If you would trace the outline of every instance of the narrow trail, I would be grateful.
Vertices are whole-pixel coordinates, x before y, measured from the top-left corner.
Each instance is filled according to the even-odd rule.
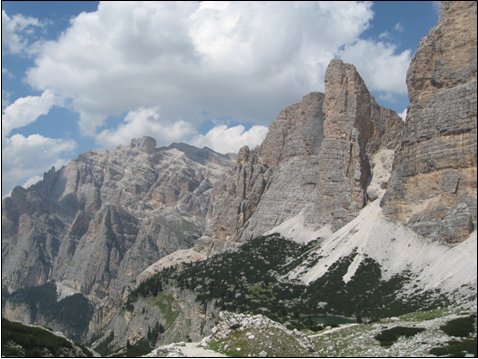
[[[191,343],[187,343],[184,345],[186,346],[181,348],[181,350],[186,357],[226,357],[226,356],[222,354],[206,348],[200,347],[198,342],[193,342]]]
[[[322,331],[319,333],[307,336],[310,338],[310,339],[318,337],[334,332],[338,331],[354,326],[359,325],[359,323],[353,323],[349,324],[345,324],[335,328],[329,329],[331,330]]]

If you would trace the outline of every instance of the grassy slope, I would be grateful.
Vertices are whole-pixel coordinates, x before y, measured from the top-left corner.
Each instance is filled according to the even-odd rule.
[[[465,320],[470,324],[470,318],[476,318],[475,313],[471,316],[465,316],[444,311],[434,310],[430,311],[409,313],[402,316],[397,320],[384,319],[377,323],[361,324],[337,329],[333,331],[320,333],[313,338],[316,349],[320,356],[333,357],[361,357],[368,356],[391,357],[444,355],[449,356],[454,354],[462,357],[467,354],[476,354],[476,332],[468,332],[463,338],[451,337],[442,329],[448,326],[450,322],[454,323]],[[408,337],[399,335],[388,342],[386,346],[381,345],[380,338],[385,338],[383,334],[392,333],[402,333],[401,327],[411,328],[420,331]],[[474,323],[476,329],[476,319]]]

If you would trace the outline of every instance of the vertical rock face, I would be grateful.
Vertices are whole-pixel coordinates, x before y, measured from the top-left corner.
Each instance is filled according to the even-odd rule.
[[[367,187],[373,175],[371,157],[381,149],[392,151],[397,147],[403,123],[396,113],[378,106],[369,93],[362,79],[353,66],[334,59],[329,65],[326,75],[326,95],[316,92],[304,96],[301,102],[288,107],[282,111],[271,126],[265,139],[258,149],[251,151],[247,148],[240,149],[235,171],[215,193],[211,224],[206,234],[219,240],[247,240],[264,233],[281,224],[286,220],[299,214],[303,216],[305,225],[315,229],[330,223],[335,230],[354,218],[367,201]]]
[[[260,200],[266,185],[267,167],[263,164],[259,162],[256,150],[250,150],[246,145],[239,150],[234,170],[224,181],[216,186],[213,193],[213,202],[215,203],[211,214],[212,219],[209,228],[206,229],[206,234],[221,241],[237,240],[240,231],[253,212],[254,212]]]
[[[323,139],[323,118],[322,107],[324,95],[316,91],[303,97],[302,101],[281,111],[277,119],[271,126],[269,132],[259,150],[259,158],[269,168],[264,177],[265,181],[264,190],[256,209],[243,227],[240,240],[248,240],[267,231],[303,211],[306,224],[315,226],[317,216],[317,179],[319,170],[318,161],[319,149]]]
[[[379,148],[394,149],[398,142],[402,125],[402,121],[394,112],[380,107],[374,101],[360,76],[353,65],[346,64],[339,60],[332,60],[327,69],[325,78],[324,123],[324,140],[320,149],[319,164],[320,171],[319,182],[319,192],[320,220],[324,223],[330,223],[335,230],[352,220],[367,201],[366,189],[372,178],[371,158]]]
[[[390,218],[407,224],[418,233],[443,242],[459,242],[467,238],[476,226],[477,214],[476,200],[477,133],[477,6],[475,1],[442,2],[439,22],[421,42],[418,50],[410,66],[407,76],[410,104],[399,150],[397,151],[390,184],[382,203],[385,214]]]
[[[160,258],[177,250],[192,247],[204,230],[211,200],[212,186],[232,165],[232,159],[206,148],[200,149],[184,144],[175,144],[157,149],[153,137],[133,139],[130,145],[122,146],[111,152],[87,152],[58,171],[53,169],[44,175],[44,180],[27,189],[16,187],[11,196],[2,201],[2,287],[12,291],[22,287],[38,286],[48,281],[53,280],[75,292],[80,292],[112,307],[118,306],[130,285],[141,271]],[[105,321],[113,312],[105,314]]]
[[[239,152],[234,172],[215,191],[211,225],[205,234],[217,239],[234,241],[249,239],[253,236],[261,234],[277,225],[287,218],[296,214],[305,206],[314,202],[313,197],[317,183],[317,158],[323,135],[323,119],[322,110],[323,94],[314,92],[305,96],[300,103],[292,105],[281,111],[277,119],[271,126],[265,139],[259,148],[252,150],[244,146]]]

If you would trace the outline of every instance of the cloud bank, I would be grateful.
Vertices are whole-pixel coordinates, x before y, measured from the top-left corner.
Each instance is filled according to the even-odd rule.
[[[39,134],[27,136],[11,135],[12,131],[28,125],[47,114],[52,107],[66,105],[80,115],[78,124],[82,135],[92,137],[100,147],[110,148],[129,141],[132,137],[150,135],[157,139],[158,146],[180,141],[210,147],[219,152],[236,152],[242,145],[257,146],[267,133],[267,127],[282,108],[299,100],[310,91],[323,91],[324,70],[334,56],[355,64],[371,90],[378,92],[378,96],[389,99],[406,93],[405,77],[411,54],[410,50],[399,51],[390,38],[384,36],[375,40],[361,38],[374,16],[371,2],[204,2],[100,2],[97,10],[89,13],[84,12],[71,19],[69,27],[54,40],[33,42],[31,32],[43,26],[37,19],[20,15],[9,16],[2,10],[3,31],[1,38],[6,52],[31,57],[35,63],[26,72],[25,82],[42,95],[22,97],[5,107],[2,125],[4,139],[5,177],[7,186],[23,182],[54,164],[62,163],[76,145],[75,141],[45,137]],[[29,157],[37,159],[40,151],[45,151],[45,159],[28,162]],[[107,121],[110,117],[122,118],[121,123],[113,125]],[[228,126],[230,118],[241,125]],[[206,134],[199,129],[212,127]]]
[[[301,98],[304,94],[313,90],[323,90],[323,79],[326,66],[333,57],[340,57],[353,62],[362,73],[367,83],[372,89],[392,94],[406,94],[405,74],[411,55],[409,51],[400,52],[390,43],[361,40],[360,36],[370,23],[373,13],[370,2],[284,2],[272,3],[250,2],[205,2],[176,3],[162,2],[100,3],[97,12],[82,13],[71,21],[71,25],[57,40],[44,43],[34,65],[28,72],[26,81],[39,91],[50,90],[72,100],[73,108],[80,113],[80,127],[84,133],[94,137],[107,116],[161,106],[161,119],[168,122],[182,120],[194,127],[211,118],[228,116],[243,122],[269,124],[281,108]]]

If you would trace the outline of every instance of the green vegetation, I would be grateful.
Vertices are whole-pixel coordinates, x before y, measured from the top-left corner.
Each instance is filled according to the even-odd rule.
[[[446,298],[428,293],[406,297],[397,296],[397,293],[409,280],[406,274],[396,275],[387,281],[383,281],[380,265],[370,258],[363,259],[351,281],[345,284],[342,280],[355,256],[355,252],[333,264],[323,276],[307,286],[300,282],[283,281],[278,278],[303,262],[311,266],[321,260],[312,250],[319,245],[316,241],[304,245],[283,238],[276,234],[251,239],[235,251],[221,253],[202,262],[184,264],[181,269],[174,267],[166,269],[142,283],[129,296],[126,307],[131,311],[134,307],[134,302],[139,297],[160,297],[172,286],[193,291],[201,303],[205,304],[213,302],[222,309],[230,311],[254,314],[263,314],[274,320],[285,324],[289,328],[320,330],[323,326],[314,319],[320,317],[322,322],[330,325],[326,318],[344,317],[344,321],[375,321],[385,317],[396,316],[420,310],[432,310],[447,305]],[[163,299],[161,312],[168,314],[167,304]]]
[[[466,339],[459,341],[449,341],[446,345],[439,347],[432,348],[429,352],[430,354],[438,356],[453,357],[464,357],[468,354],[472,354],[477,358],[477,339],[476,338],[472,339]]]
[[[434,309],[436,310],[423,311],[413,312],[405,314],[400,316],[401,321],[422,321],[429,320],[441,317],[445,315],[446,315],[446,311],[441,309]]]
[[[94,350],[103,356],[105,356],[108,352],[109,348],[109,344],[114,340],[114,333],[115,332],[111,331],[108,336],[93,348]]]
[[[342,329],[332,332],[323,334],[312,339],[319,357],[360,357],[367,356],[367,349],[377,346],[377,342],[373,336],[373,324],[355,324],[357,325],[342,328]]]
[[[109,357],[125,357],[129,358],[134,357],[140,357],[152,351],[153,347],[150,346],[146,338],[143,338],[134,344],[130,344],[128,340],[126,346],[112,353]]]
[[[156,296],[162,292],[165,287],[173,281],[177,274],[177,269],[174,267],[170,267],[163,270],[159,273],[153,276],[147,280],[139,284],[129,295],[125,304],[126,309],[132,311],[134,307],[133,303],[140,297],[144,298],[148,297],[152,297]]]
[[[157,305],[165,317],[165,324],[168,329],[174,322],[180,313],[178,309],[176,309],[178,305],[175,299],[169,294],[163,292],[152,299],[152,304]]]
[[[251,330],[251,329],[232,332],[228,337],[223,340],[210,342],[209,346],[211,349],[232,357],[259,357],[262,351],[266,353],[267,357],[299,357],[314,356],[315,353],[307,351],[304,347],[300,345],[296,338],[277,328],[271,328],[257,329]]]
[[[476,314],[474,314],[469,316],[455,319],[449,321],[444,325],[440,327],[447,335],[457,337],[466,337],[472,333],[476,332],[476,326],[475,324]]]
[[[64,338],[57,336],[45,329],[37,327],[27,326],[17,322],[12,322],[2,317],[2,331],[1,335],[2,341],[2,356],[9,357],[15,356],[30,357],[42,357],[49,353],[55,357],[64,356],[68,353],[72,356],[74,355],[72,343]],[[86,347],[80,346],[85,356],[92,356],[92,353]]]
[[[425,330],[424,328],[414,328],[397,326],[393,328],[385,330],[375,336],[375,339],[379,340],[381,346],[388,347],[392,346],[393,344],[400,336],[411,337]]]
[[[143,338],[133,345],[128,345],[127,343],[125,357],[138,357],[144,355],[148,353],[153,349],[145,338]]]
[[[165,330],[163,325],[161,323],[157,322],[153,328],[151,328],[148,326],[147,336],[146,337],[151,345],[154,346],[156,342],[160,335],[160,334],[164,333]]]

